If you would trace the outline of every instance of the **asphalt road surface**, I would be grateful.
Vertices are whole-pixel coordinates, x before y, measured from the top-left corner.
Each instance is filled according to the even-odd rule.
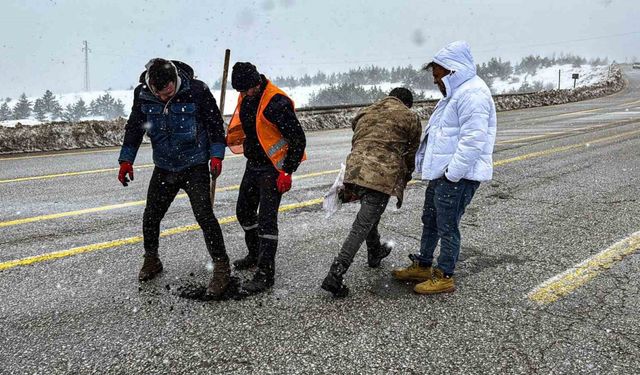
[[[425,183],[413,183],[400,210],[391,202],[380,224],[382,238],[395,241],[396,247],[379,269],[368,269],[364,247],[346,277],[352,295],[337,301],[318,287],[350,227],[358,205],[347,205],[327,220],[318,201],[332,183],[350,148],[351,130],[308,133],[308,160],[299,168],[291,191],[285,194],[280,219],[280,239],[275,286],[270,292],[238,301],[206,302],[180,297],[180,291],[208,283],[211,269],[201,233],[197,228],[187,198],[178,197],[164,220],[160,252],[166,269],[158,279],[140,285],[136,278],[142,260],[141,225],[146,189],[152,171],[149,146],[142,147],[136,162],[135,181],[124,189],[116,180],[118,149],[108,149],[0,157],[0,373],[4,374],[325,373],[363,374],[584,373],[638,373],[640,366],[640,263],[638,234],[640,163],[640,70],[624,69],[629,84],[622,92],[600,99],[565,105],[499,113],[494,180],[481,185],[462,222],[463,245],[457,271],[457,292],[439,296],[422,296],[412,293],[412,285],[391,280],[391,268],[408,263],[407,255],[418,250]],[[217,189],[215,212],[222,223],[227,248],[232,260],[245,254],[242,230],[233,217],[244,158],[227,156]],[[243,280],[252,277],[249,271],[235,274]]]

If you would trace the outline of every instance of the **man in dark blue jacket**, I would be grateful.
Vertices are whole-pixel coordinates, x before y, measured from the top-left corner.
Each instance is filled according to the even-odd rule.
[[[143,221],[143,230],[145,254],[143,266],[139,274],[139,281],[150,280],[162,271],[163,267],[158,255],[160,223],[179,190],[183,188],[189,197],[195,217],[203,232],[207,248],[214,262],[213,275],[206,292],[212,297],[222,297],[230,281],[230,268],[219,223],[213,212],[210,194],[210,176],[217,178],[221,172],[226,143],[222,116],[214,98],[206,84],[194,78],[193,69],[185,63],[157,58],[150,60],[140,78],[141,83],[135,90],[132,110],[126,126],[125,136],[119,159],[120,165],[119,180],[125,187],[133,177],[133,164],[144,134],[148,135],[151,141],[155,167],[149,186]]]

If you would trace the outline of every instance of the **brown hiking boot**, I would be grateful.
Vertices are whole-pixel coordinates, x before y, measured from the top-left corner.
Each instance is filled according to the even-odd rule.
[[[139,273],[139,281],[146,281],[150,280],[154,278],[163,270],[163,266],[158,256],[157,255],[153,256],[144,256],[144,260],[143,265]]]
[[[445,276],[441,269],[433,268],[432,278],[422,283],[417,284],[414,288],[414,292],[421,294],[430,294],[449,293],[455,291],[455,280],[453,276]]]
[[[421,266],[419,262],[412,256],[410,256],[411,261],[411,265],[401,268],[394,269],[392,272],[392,276],[397,280],[408,281],[417,281],[421,282],[426,281],[431,279],[432,275],[432,267],[425,267]]]
[[[212,276],[206,292],[207,296],[209,296],[215,299],[223,296],[229,285],[230,281],[230,266],[228,260],[219,260],[214,262],[214,267]]]

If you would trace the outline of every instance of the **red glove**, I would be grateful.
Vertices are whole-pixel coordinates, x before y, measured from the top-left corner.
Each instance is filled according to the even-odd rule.
[[[210,172],[212,176],[214,179],[218,177],[221,174],[222,170],[222,159],[217,158],[215,157],[211,157],[210,162]]]
[[[282,171],[280,171],[280,173],[278,177],[276,182],[277,190],[282,194],[290,190],[292,185],[292,176],[289,174]]]
[[[120,163],[120,167],[118,176],[118,180],[122,183],[123,186],[128,186],[129,179],[126,175],[128,174],[132,182],[134,179],[134,174],[133,167],[132,163],[124,161]]]

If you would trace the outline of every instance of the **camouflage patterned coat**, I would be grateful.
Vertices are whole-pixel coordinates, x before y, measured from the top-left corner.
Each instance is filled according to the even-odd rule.
[[[419,118],[398,99],[394,97],[387,97],[361,110],[352,121],[352,125],[354,132],[352,139],[352,149],[347,158],[344,183],[353,184],[379,191],[398,198],[398,208],[402,203],[404,189],[415,167],[415,155],[419,145],[422,130]]]

